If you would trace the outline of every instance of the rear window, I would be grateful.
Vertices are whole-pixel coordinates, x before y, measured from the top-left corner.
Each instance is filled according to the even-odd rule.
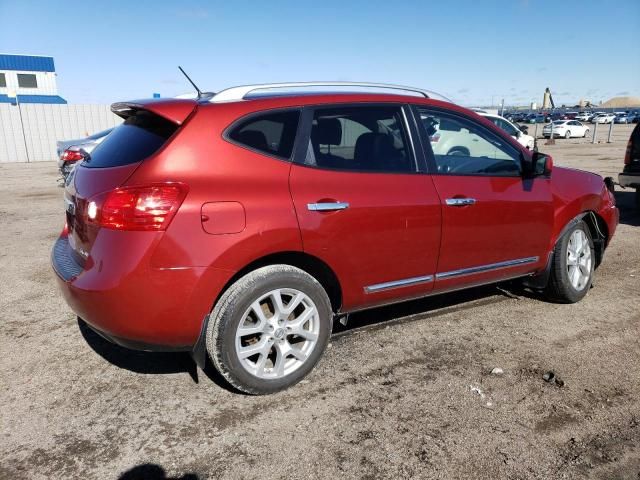
[[[123,124],[115,128],[92,152],[89,160],[84,162],[83,166],[93,168],[115,167],[140,162],[158,151],[177,130],[177,125],[157,115],[144,111],[139,111],[134,115],[127,118]]]
[[[281,111],[254,115],[235,126],[228,134],[228,138],[242,146],[284,159],[289,159],[292,153],[299,119],[299,109],[289,111]]]

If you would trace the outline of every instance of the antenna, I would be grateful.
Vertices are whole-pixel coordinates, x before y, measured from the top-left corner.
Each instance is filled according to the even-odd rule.
[[[182,73],[193,86],[196,90],[198,94],[198,98],[202,97],[203,93],[197,86],[183,69],[181,66],[178,66],[179,69]]]

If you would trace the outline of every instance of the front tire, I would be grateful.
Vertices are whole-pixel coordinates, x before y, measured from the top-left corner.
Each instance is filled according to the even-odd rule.
[[[329,298],[319,282],[301,269],[288,265],[271,265],[254,270],[238,280],[222,295],[213,310],[207,327],[206,338],[207,351],[216,369],[235,388],[246,393],[257,395],[274,393],[292,386],[304,378],[316,365],[325,349],[331,332],[333,315]]]
[[[583,137],[584,138],[586,138],[587,137],[589,133],[589,129],[585,129],[585,131]]]
[[[558,241],[554,249],[550,279],[545,292],[549,299],[562,303],[575,303],[582,299],[588,292],[592,283],[595,265],[594,246],[589,229],[585,222],[579,221],[574,223]]]

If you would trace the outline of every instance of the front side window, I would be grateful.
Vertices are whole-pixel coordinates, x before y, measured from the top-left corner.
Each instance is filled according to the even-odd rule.
[[[440,174],[457,175],[509,176],[520,176],[520,152],[503,139],[471,120],[457,115],[418,107],[417,110],[423,131],[428,138],[435,162],[436,171]]]
[[[228,135],[229,139],[245,147],[278,157],[282,159],[289,159],[292,153],[300,114],[299,110],[288,110],[254,115],[234,126]]]
[[[316,109],[314,113],[308,149],[304,163],[311,166],[333,169],[372,172],[415,172],[415,163],[410,151],[403,121],[401,106],[356,106]]]
[[[18,82],[18,86],[22,88],[37,88],[37,80],[35,74],[17,74]]]

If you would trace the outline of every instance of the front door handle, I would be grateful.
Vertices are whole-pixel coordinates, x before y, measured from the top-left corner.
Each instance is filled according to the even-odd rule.
[[[343,210],[349,208],[349,203],[345,202],[323,202],[319,203],[311,203],[307,204],[308,210],[313,211],[328,211]]]
[[[460,206],[473,205],[476,203],[476,199],[472,198],[468,198],[464,197],[466,198],[450,198],[446,199],[446,205],[451,206]]]

